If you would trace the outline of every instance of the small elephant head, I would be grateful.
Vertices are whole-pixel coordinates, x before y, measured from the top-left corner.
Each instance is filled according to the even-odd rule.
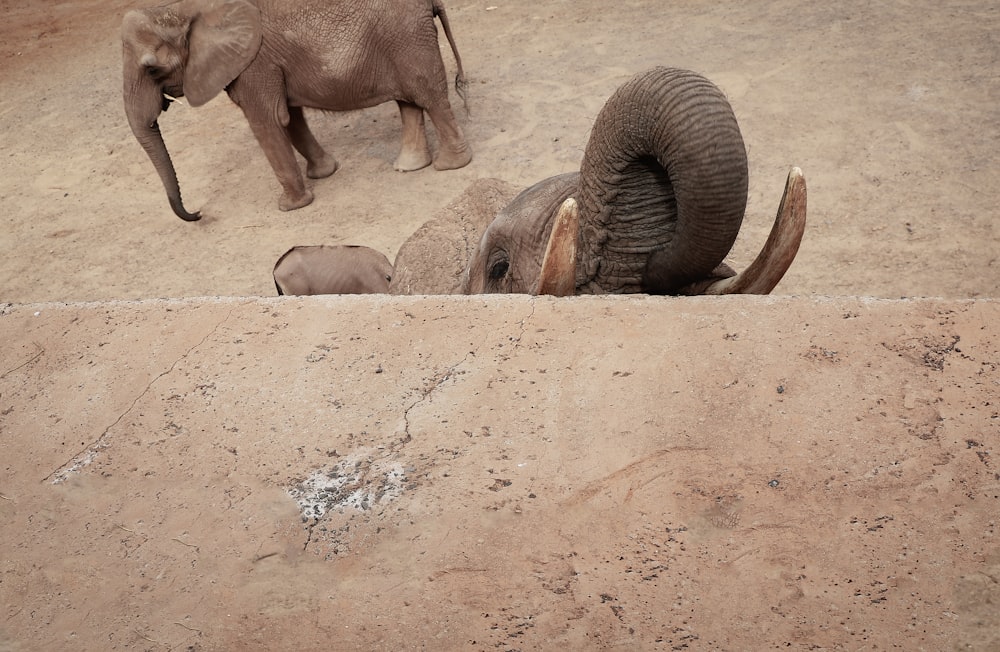
[[[295,246],[280,257],[272,271],[278,295],[355,294],[388,293],[394,268],[385,255],[369,247],[348,245]]]
[[[596,120],[580,172],[553,177],[526,190],[507,206],[486,229],[464,275],[464,293],[584,294],[644,292],[654,294],[768,293],[781,278],[796,254],[805,224],[805,183],[797,168],[790,173],[781,207],[768,243],[756,261],[739,277],[724,261],[739,231],[746,207],[748,180],[746,152],[734,114],[722,91],[704,77],[686,70],[658,68],[636,76],[612,95]]]
[[[184,210],[174,168],[160,133],[157,120],[160,113],[167,108],[172,98],[185,97],[192,106],[200,106],[213,98],[238,76],[255,57],[261,42],[261,20],[255,4],[246,0],[183,0],[166,6],[129,11],[124,17],[122,27],[123,57],[123,97],[125,110],[131,130],[152,161],[164,185],[171,207],[178,216],[187,221],[198,220],[200,215]]]

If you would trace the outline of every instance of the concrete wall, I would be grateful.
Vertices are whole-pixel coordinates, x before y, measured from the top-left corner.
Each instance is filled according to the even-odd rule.
[[[760,649],[771,647],[946,649],[965,642],[980,650],[997,644],[1000,404],[1000,302],[894,301],[847,298],[665,298],[389,297],[371,296],[10,305],[2,309],[0,512],[8,526],[0,533],[0,649],[550,649],[557,645],[633,649]]]

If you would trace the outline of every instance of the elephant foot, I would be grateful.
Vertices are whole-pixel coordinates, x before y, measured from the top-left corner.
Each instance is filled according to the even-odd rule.
[[[312,179],[319,179],[329,177],[339,169],[339,162],[334,158],[329,156],[325,156],[317,161],[308,161],[306,171],[307,176]]]
[[[393,166],[396,171],[407,172],[421,169],[431,164],[432,160],[430,154],[425,150],[421,151],[402,151],[394,162]]]
[[[472,159],[472,153],[470,148],[466,147],[457,151],[447,151],[443,150],[439,152],[437,157],[434,161],[434,168],[437,170],[446,170],[462,168],[470,163]]]
[[[299,196],[293,196],[286,192],[279,198],[279,209],[283,211],[291,211],[308,205],[312,203],[314,196],[311,190],[307,188]]]

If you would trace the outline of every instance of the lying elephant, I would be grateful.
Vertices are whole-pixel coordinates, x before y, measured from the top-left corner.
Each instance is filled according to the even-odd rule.
[[[769,293],[783,276],[796,256],[806,222],[806,184],[799,168],[791,169],[770,235],[758,257],[740,275],[724,262],[742,223],[747,198],[748,176],[745,147],[731,107],[720,90],[705,78],[690,71],[657,68],[632,78],[611,97],[596,120],[580,171],[549,178],[520,193],[501,210],[467,251],[463,272],[427,252],[443,249],[440,225],[418,231],[400,248],[389,292],[405,294],[457,291],[464,293],[527,293],[560,295],[614,293],[686,294]],[[443,268],[453,273],[436,284],[400,283],[405,273],[412,279],[435,276]],[[456,242],[467,242],[469,217],[450,228]],[[444,219],[454,218],[456,211],[448,209]]]
[[[325,178],[337,171],[338,163],[316,140],[305,121],[303,106],[331,110],[354,110],[396,100],[402,119],[402,147],[393,167],[400,171],[416,170],[431,163],[424,123],[425,109],[439,134],[440,148],[433,162],[437,170],[460,168],[470,162],[472,153],[449,104],[447,76],[438,44],[434,18],[439,17],[457,63],[456,91],[465,83],[460,59],[441,0],[185,0],[161,7],[129,11],[123,18],[123,96],[126,115],[133,133],[155,165],[174,213],[188,222],[201,217],[184,209],[174,167],[159,130],[157,118],[174,97],[186,96],[192,106],[202,106],[224,89],[242,110],[284,190],[278,207],[287,211],[311,204],[314,195],[306,186],[294,154],[295,149],[306,159],[309,178]]]

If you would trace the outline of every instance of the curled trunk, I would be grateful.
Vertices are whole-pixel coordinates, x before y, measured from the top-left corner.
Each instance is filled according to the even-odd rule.
[[[733,111],[722,92],[706,78],[689,71],[658,67],[631,79],[611,97],[595,121],[581,168],[580,207],[580,244],[576,283],[579,292],[602,293],[644,292],[667,294],[710,274],[724,259],[738,234],[746,206],[748,179],[746,151]]]

